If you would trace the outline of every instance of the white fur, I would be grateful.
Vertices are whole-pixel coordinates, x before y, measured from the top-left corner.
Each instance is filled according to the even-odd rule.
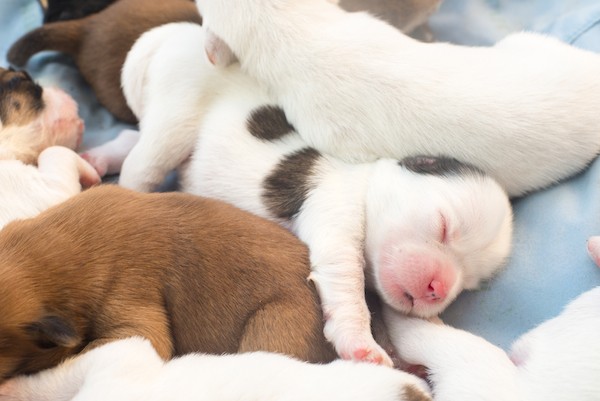
[[[207,34],[207,44],[214,40],[214,34],[227,44],[240,61],[242,69],[265,85],[307,143],[322,151],[349,161],[368,161],[383,157],[399,158],[416,154],[444,154],[476,165],[493,175],[512,197],[547,186],[584,168],[598,154],[600,143],[600,56],[538,34],[524,32],[512,34],[492,47],[471,47],[440,43],[423,43],[412,39],[385,23],[365,13],[348,13],[326,0],[196,0]]]
[[[170,401],[175,400],[213,401],[259,400],[264,401],[355,401],[369,400],[376,401],[423,401],[429,399],[427,385],[415,376],[385,367],[368,364],[358,364],[347,361],[336,361],[326,365],[308,364],[282,355],[259,352],[243,354],[214,356],[202,354],[190,354],[164,363],[147,340],[133,337],[109,343],[63,363],[57,367],[31,376],[21,376],[0,385],[0,399],[19,401],[118,400]],[[416,399],[410,396],[414,393],[422,396]]]
[[[273,214],[262,197],[264,181],[282,159],[308,145],[294,132],[274,141],[258,140],[247,131],[247,119],[254,109],[272,103],[268,94],[234,65],[226,69],[214,69],[196,43],[202,40],[202,29],[195,24],[168,24],[148,32],[134,45],[126,61],[123,76],[124,91],[140,119],[141,139],[124,161],[119,184],[144,192],[163,180],[167,172],[192,155],[192,159],[182,164],[182,190],[223,200],[256,214],[276,221],[290,229],[309,246],[312,269],[311,278],[317,285],[326,317],[325,334],[343,358],[367,360],[391,364],[389,357],[373,339],[370,329],[370,316],[364,297],[365,267],[373,285],[388,303],[405,312],[425,316],[438,314],[465,288],[475,288],[481,280],[489,278],[503,263],[510,250],[512,215],[507,196],[490,177],[455,176],[446,178],[413,173],[389,159],[354,166],[326,156],[319,158],[310,179],[313,186],[299,213],[288,221]],[[170,86],[173,70],[190,65],[194,66],[184,85]],[[432,291],[427,286],[435,281],[441,285]],[[173,110],[171,113],[148,112],[148,110]],[[130,76],[128,71],[145,71]]]
[[[59,146],[51,146],[42,151],[38,157],[37,166],[29,165],[17,160],[0,160],[0,229],[9,222],[18,219],[33,217],[49,207],[59,203],[80,192],[82,187],[80,181],[87,185],[95,184],[101,180],[94,168],[73,151],[67,148]]]
[[[597,336],[600,331],[600,286],[580,296],[569,304],[560,315],[543,323],[521,337],[513,344],[510,356],[502,350],[479,337],[464,331],[418,319],[405,317],[387,308],[384,313],[392,341],[403,359],[410,363],[428,366],[429,378],[436,401],[502,401],[563,401],[567,400],[588,401],[600,401],[600,343]]]

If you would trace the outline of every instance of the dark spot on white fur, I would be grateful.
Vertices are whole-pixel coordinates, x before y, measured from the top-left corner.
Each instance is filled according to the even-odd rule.
[[[5,126],[10,125],[15,125],[20,126],[28,124],[40,114],[44,107],[44,103],[42,97],[43,90],[41,86],[35,83],[29,75],[24,71],[16,71],[12,69],[0,69],[0,120]]]
[[[249,132],[255,137],[262,140],[266,140],[270,141],[278,139],[289,133],[294,131],[294,127],[288,122],[284,112],[280,107],[270,105],[266,105],[252,111],[247,121],[247,127]]]
[[[401,399],[408,401],[432,401],[432,398],[421,390],[416,387],[412,385],[405,385],[402,391],[402,395]]]
[[[413,172],[420,174],[424,174],[444,176],[460,175],[475,176],[484,176],[486,175],[482,170],[477,167],[467,163],[465,163],[453,158],[442,156],[435,157],[433,156],[414,156],[410,157],[407,157],[399,161],[398,164]]]
[[[315,165],[321,155],[318,151],[312,148],[304,148],[284,158],[264,180],[262,198],[265,205],[273,215],[279,218],[290,219],[296,215],[300,210],[309,193],[313,186],[311,179]]]

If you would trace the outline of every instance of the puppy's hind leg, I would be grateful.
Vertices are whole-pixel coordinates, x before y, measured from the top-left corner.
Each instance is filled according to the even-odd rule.
[[[314,301],[312,296],[307,293],[294,299],[278,300],[266,304],[253,315],[246,324],[243,336],[240,342],[238,352],[266,351],[280,353],[298,358],[302,360],[315,363],[331,361],[336,358],[336,353],[323,336],[322,325],[322,315],[318,304]]]
[[[50,50],[62,52],[74,56],[77,52],[79,48],[83,25],[86,20],[75,20],[71,21],[61,22],[47,24],[26,34],[16,41],[10,48],[7,54],[7,60],[13,65],[19,67],[23,67],[33,55],[41,51]]]
[[[121,170],[122,165],[125,159],[131,150],[139,140],[140,135],[139,131],[128,129],[124,129],[115,139],[81,153],[81,157],[90,163],[102,178],[106,175],[118,174]]]
[[[52,146],[41,152],[38,158],[38,168],[41,174],[49,181],[56,184],[56,188],[62,190],[66,196],[73,196],[81,191],[82,186],[87,187],[97,184],[101,181],[100,177],[96,171],[92,166],[73,151],[67,148],[59,146]]]

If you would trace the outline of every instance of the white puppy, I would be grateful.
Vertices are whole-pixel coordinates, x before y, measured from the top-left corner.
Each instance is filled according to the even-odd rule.
[[[192,24],[170,24],[147,32],[136,42],[128,56],[123,71],[123,85],[127,100],[140,120],[141,139],[124,161],[119,184],[138,190],[150,190],[163,179],[168,170],[182,164],[182,191],[223,200],[288,227],[309,246],[312,270],[311,278],[317,285],[326,319],[325,334],[343,358],[392,364],[390,358],[374,340],[370,328],[370,316],[364,297],[365,268],[370,281],[386,302],[398,310],[422,316],[439,314],[464,288],[472,289],[502,266],[510,249],[512,226],[511,208],[506,195],[497,183],[477,169],[446,158],[409,158],[400,162],[388,159],[353,166],[324,155],[307,146],[264,90],[235,66],[215,70],[196,43],[203,38],[202,28]],[[172,82],[172,73],[187,79]],[[191,161],[183,163],[191,155]]]
[[[207,33],[205,47],[211,60],[220,66],[237,55],[243,70],[266,86],[305,141],[320,151],[351,161],[366,161],[384,157],[401,158],[416,154],[444,154],[475,165],[494,176],[512,197],[553,183],[583,169],[600,151],[600,56],[535,33],[515,33],[492,47],[471,47],[440,43],[423,43],[412,39],[385,23],[365,13],[350,13],[325,0],[196,0]]]
[[[111,342],[69,360],[54,368],[29,376],[19,376],[0,385],[0,400],[23,401],[67,401],[118,400],[170,401],[174,400],[217,401],[257,400],[266,401],[336,401],[368,400],[377,401],[431,401],[427,385],[419,378],[404,372],[385,367],[339,360],[325,365],[311,364],[299,361],[283,355],[260,352],[232,355],[189,354],[166,362],[162,360],[148,341],[138,337]]]
[[[388,308],[383,313],[390,332],[390,336],[401,357],[410,363],[427,366],[429,378],[436,401],[519,401],[563,401],[567,400],[588,401],[600,401],[600,343],[597,338],[600,331],[600,286],[581,295],[569,304],[560,315],[543,323],[518,339],[513,345],[510,354],[471,333],[419,319],[402,316]]]
[[[27,73],[0,68],[0,228],[12,220],[31,217],[81,191],[81,184],[88,186],[99,182],[100,178],[94,169],[73,151],[80,143],[83,131],[83,121],[79,118],[76,104],[70,96],[58,89],[48,87],[44,88],[34,82]]]

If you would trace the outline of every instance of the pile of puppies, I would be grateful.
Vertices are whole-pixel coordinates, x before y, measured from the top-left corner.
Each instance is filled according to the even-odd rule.
[[[396,350],[408,364],[428,366],[435,399],[456,399],[452,370],[466,374],[493,360],[513,382],[513,364],[489,344],[482,342],[479,365],[457,366],[471,340],[468,334],[446,334],[446,327],[398,314],[432,317],[441,312],[463,289],[473,289],[501,268],[511,249],[512,219],[509,197],[547,186],[582,169],[600,149],[598,98],[600,57],[534,34],[517,34],[488,49],[420,43],[370,15],[347,12],[326,0],[290,1],[280,8],[275,1],[189,0],[119,0],[88,16],[47,16],[46,24],[18,40],[9,51],[9,61],[22,66],[35,53],[48,48],[69,53],[106,108],[125,121],[139,122],[139,133],[126,131],[112,142],[83,154],[101,175],[120,172],[119,187],[106,185],[91,189],[31,219],[14,221],[0,232],[1,290],[0,368],[0,395],[26,400],[112,397],[171,396],[176,386],[182,395],[235,396],[235,391],[263,398],[344,399],[366,395],[383,400],[430,400],[430,387],[414,375],[380,366],[339,361],[320,366],[257,351],[272,351],[310,362],[329,362],[337,357],[392,366]],[[64,174],[78,182],[59,202],[100,179],[77,155]],[[388,333],[376,333],[364,294],[365,287],[374,290],[383,301]],[[172,170],[179,170],[182,194],[151,194]],[[496,391],[483,395],[467,383],[461,396],[468,399],[502,399]],[[230,357],[184,356],[163,366],[161,360],[192,353],[228,354],[254,352]],[[54,89],[37,87],[26,74],[7,71],[36,89],[38,98]],[[556,325],[573,322],[571,310],[588,310],[584,302],[575,302]],[[24,101],[38,112],[55,104],[45,99]],[[527,386],[512,382],[507,398],[527,393]],[[235,387],[221,372],[243,370]],[[76,109],[60,106],[59,112],[75,121]],[[464,336],[466,348],[436,347],[444,341],[460,344]],[[490,73],[489,58],[493,58],[504,75]],[[43,175],[46,166],[40,154],[38,168],[22,165]],[[302,375],[307,381],[296,389],[292,375]],[[555,110],[567,106],[573,111],[557,119]],[[527,70],[520,60],[535,48]],[[598,328],[598,313],[589,312],[591,326]],[[25,216],[16,213],[6,221],[32,216],[50,203]],[[3,133],[13,122],[1,114]],[[104,381],[117,378],[124,384],[115,388]],[[290,373],[274,386],[273,374]],[[27,378],[18,376],[60,366]],[[552,98],[558,85],[570,87]],[[530,374],[535,380],[543,376],[541,368]],[[519,138],[520,153],[514,156],[515,138]],[[521,351],[521,361],[535,354]],[[181,389],[180,377],[190,378]],[[328,386],[314,390],[324,379]]]

